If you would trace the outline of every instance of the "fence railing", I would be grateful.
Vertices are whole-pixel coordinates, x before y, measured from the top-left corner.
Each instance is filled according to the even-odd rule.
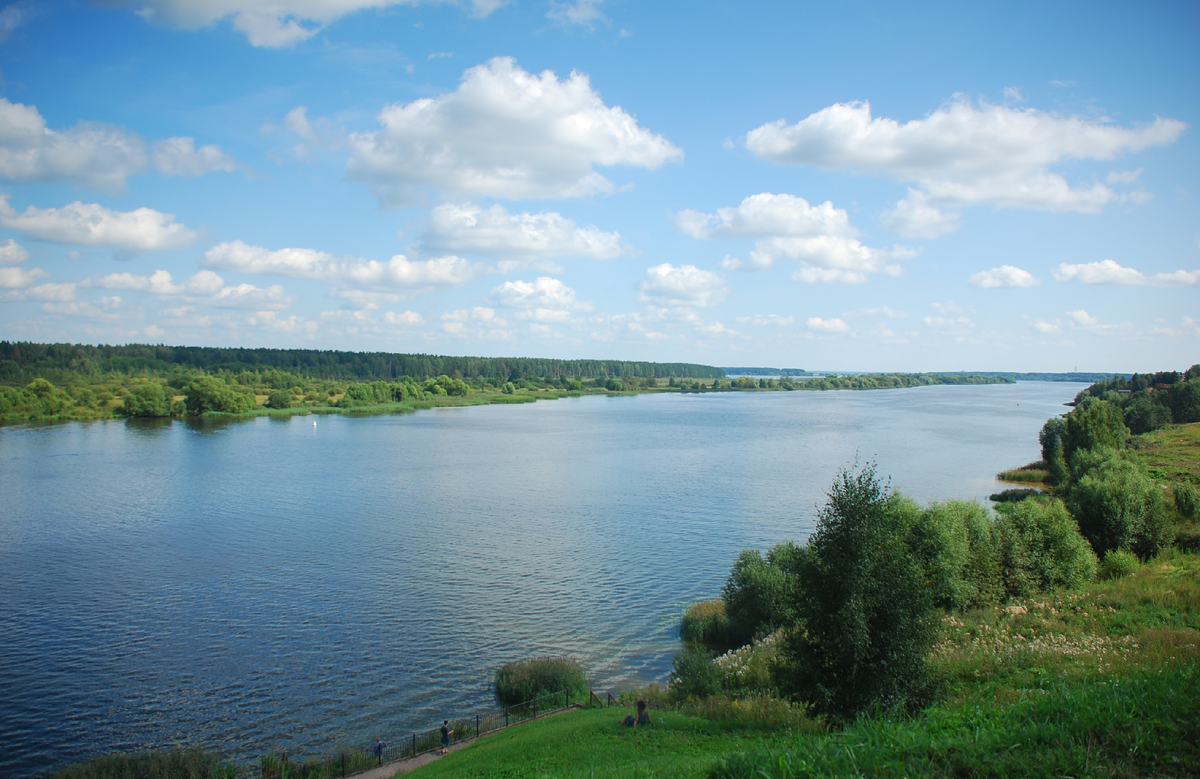
[[[426,731],[418,731],[388,740],[378,753],[374,745],[361,749],[345,750],[321,759],[290,760],[286,752],[265,755],[256,766],[247,766],[239,775],[243,777],[265,779],[331,779],[348,776],[368,770],[380,764],[413,757],[442,748],[442,735],[440,726]],[[506,706],[469,716],[450,719],[448,725],[451,730],[451,743],[487,734],[550,713],[560,711],[572,705],[570,690],[560,690],[516,705]],[[594,698],[599,701],[594,692],[589,691],[588,704]]]

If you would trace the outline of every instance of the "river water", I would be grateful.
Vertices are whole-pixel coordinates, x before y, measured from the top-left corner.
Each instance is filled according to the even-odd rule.
[[[512,406],[483,406],[374,417],[320,416],[210,423],[112,421],[0,428],[0,775],[23,777],[96,753],[197,743],[246,760],[274,747],[309,756],[400,734],[489,706],[491,673],[506,660],[561,653],[583,660],[600,689],[615,690],[666,677],[677,642],[678,615],[689,600],[717,594],[739,549],[807,538],[835,472],[858,461],[874,460],[896,488],[920,500],[985,497],[999,488],[993,473],[1038,458],[1037,432],[1084,384],[1022,382],[1015,385],[947,386],[871,391],[676,394],[579,398]]]

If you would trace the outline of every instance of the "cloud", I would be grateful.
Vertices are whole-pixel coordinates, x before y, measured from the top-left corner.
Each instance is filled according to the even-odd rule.
[[[865,309],[861,309],[844,313],[843,316],[850,318],[871,317],[879,317],[892,319],[899,318],[905,318],[909,315],[905,312],[892,309],[889,306],[880,307]]]
[[[475,307],[471,309],[456,310],[441,314],[443,332],[466,338],[507,339],[512,337],[512,331],[506,329],[508,325],[503,318],[497,317],[494,309],[486,307]]]
[[[143,171],[151,162],[146,143],[137,134],[109,124],[94,122],[81,122],[69,130],[61,131],[50,129],[35,106],[15,103],[0,97],[0,176],[19,183],[49,183],[67,181],[73,184],[115,194],[125,192],[127,177]],[[216,146],[205,146],[195,151],[193,138],[181,137],[168,139],[155,145],[153,159],[155,168],[165,175],[199,175],[209,170],[232,170],[236,162]]]
[[[706,307],[719,304],[727,297],[729,290],[724,279],[718,274],[700,269],[693,265],[674,266],[668,262],[647,269],[646,277],[640,284],[639,302],[684,307]]]
[[[928,197],[923,193],[910,188],[908,197],[898,202],[895,208],[882,214],[884,226],[911,238],[923,238],[932,239],[957,230],[960,226],[961,215],[955,211],[945,211],[929,203]]]
[[[974,327],[974,322],[968,317],[925,316],[924,320],[925,324],[935,329],[950,332],[961,332]]]
[[[470,203],[440,205],[433,209],[428,227],[423,236],[424,243],[437,250],[495,257],[530,259],[569,257],[604,259],[620,256],[624,251],[619,233],[602,231],[593,226],[581,228],[572,220],[554,212],[511,214],[499,204],[486,209]]]
[[[819,317],[812,317],[806,320],[806,326],[811,330],[816,332],[833,333],[845,333],[849,331],[849,327],[846,322],[839,318],[827,319],[823,319]]]
[[[201,270],[181,284],[174,283],[171,274],[167,271],[160,269],[148,276],[125,272],[108,274],[89,279],[82,285],[107,289],[141,291],[164,296],[185,295],[217,295],[225,284],[221,277],[209,270]]]
[[[772,314],[768,315],[756,315],[736,318],[736,322],[758,326],[788,326],[794,324],[795,320],[794,316],[790,316],[784,317],[779,315]]]
[[[667,161],[681,159],[684,153],[664,138],[639,127],[635,118],[618,107],[606,106],[585,75],[574,71],[561,82],[551,70],[535,75],[522,70],[511,57],[498,57],[466,71],[456,92],[385,107],[378,116],[383,129],[349,136],[353,154],[346,169],[350,178],[368,183],[383,204],[397,206],[421,202],[426,187],[460,196],[517,199],[584,196],[616,190],[612,182],[594,170],[593,166],[627,165],[655,169]]]
[[[17,29],[25,24],[38,13],[39,7],[28,1],[12,3],[0,11],[0,42],[4,41]]]
[[[411,311],[407,311],[400,313],[389,311],[384,314],[384,321],[389,324],[405,326],[417,326],[425,323],[424,317],[419,313]]]
[[[1062,263],[1051,271],[1057,281],[1064,282],[1075,281],[1088,284],[1106,284],[1132,286],[1191,286],[1200,284],[1200,270],[1189,271],[1181,270],[1167,273],[1161,272],[1148,277],[1134,268],[1124,267],[1109,258],[1102,261],[1082,264],[1074,264]]]
[[[950,230],[956,216],[928,211],[929,205],[954,207],[975,204],[1059,211],[1095,213],[1119,196],[1101,182],[1073,188],[1061,174],[1052,172],[1051,166],[1073,160],[1109,160],[1130,153],[1175,142],[1187,126],[1184,122],[1158,117],[1150,124],[1129,128],[1020,108],[986,104],[975,105],[960,97],[926,117],[902,124],[890,118],[873,118],[869,102],[835,103],[790,126],[782,119],[751,130],[746,139],[747,148],[758,157],[778,163],[879,173],[896,180],[915,183],[919,187],[887,217],[898,229],[928,236]]]
[[[35,283],[40,279],[49,277],[50,273],[38,268],[26,269],[15,267],[0,267],[0,288],[19,289],[27,287]]]
[[[8,266],[21,264],[25,262],[29,259],[29,255],[28,251],[14,240],[10,238],[0,246],[0,266]]]
[[[528,313],[527,318],[532,318],[542,321],[565,321],[569,319],[569,313],[576,311],[589,311],[593,308],[591,304],[577,301],[575,290],[567,286],[560,280],[549,277],[539,277],[534,282],[520,281],[509,281],[491,290],[490,298],[496,306],[522,309]]]
[[[8,203],[8,195],[0,195],[0,226],[23,232],[27,237],[57,243],[97,247],[110,247],[126,252],[180,249],[192,243],[199,237],[196,232],[174,221],[174,215],[143,207],[127,212],[114,211],[97,204],[87,204],[77,201],[61,208],[39,209],[30,205],[23,213],[18,213]]]
[[[212,171],[234,171],[238,166],[236,160],[214,145],[206,145],[196,150],[194,140],[190,137],[176,137],[155,143],[151,159],[155,169],[163,175],[186,177],[196,177]]]
[[[545,16],[563,25],[585,25],[591,27],[595,22],[605,20],[604,14],[600,11],[599,7],[603,0],[575,0],[571,2],[559,2],[555,0],[550,0],[550,9]]]
[[[239,240],[218,244],[205,253],[203,264],[207,267],[259,275],[272,275],[360,287],[391,288],[415,288],[445,286],[459,286],[473,279],[474,272],[469,263],[461,258],[450,256],[423,261],[410,261],[402,255],[395,255],[387,262],[337,256],[308,248],[286,248],[275,251],[248,245]]]
[[[971,285],[980,288],[1028,288],[1041,283],[1032,274],[1027,271],[1011,265],[1005,265],[973,274],[968,281]]]
[[[364,9],[418,4],[423,0],[98,0],[104,4],[136,6],[138,15],[173,27],[195,30],[228,18],[235,29],[246,35],[252,46],[275,48],[292,46],[313,36],[325,26],[342,17]],[[504,4],[504,0],[469,0],[468,4],[472,16],[485,17]],[[454,2],[454,0],[424,0],[430,3]]]
[[[277,310],[287,308],[295,300],[294,296],[288,295],[281,285],[273,285],[264,289],[247,283],[223,287],[207,301],[209,305],[228,308],[242,308],[258,310]]]
[[[888,261],[910,255],[910,251],[903,248],[890,252],[865,246],[855,237],[859,231],[852,226],[846,210],[834,208],[830,201],[814,207],[806,199],[790,195],[765,192],[745,198],[737,207],[725,207],[712,214],[691,210],[681,211],[675,218],[677,228],[690,236],[704,240],[722,238],[758,238],[747,260],[726,255],[719,265],[726,270],[760,271],[772,267],[778,257],[783,256],[800,261],[802,266],[792,278],[806,283],[821,282],[866,283],[870,274],[882,272],[898,274],[901,269]]]
[[[74,300],[77,293],[77,285],[73,283],[46,283],[26,289],[20,289],[9,293],[5,296],[4,300],[29,300],[55,302],[61,302]]]

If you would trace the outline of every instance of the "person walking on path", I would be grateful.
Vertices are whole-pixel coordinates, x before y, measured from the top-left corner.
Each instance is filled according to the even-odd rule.
[[[450,737],[453,732],[453,730],[449,728],[448,720],[444,720],[443,725],[440,730],[441,734],[441,742],[442,746],[441,753],[443,755],[448,754],[451,741]]]
[[[373,750],[377,757],[378,765],[382,765],[382,757],[387,743],[378,738]]]

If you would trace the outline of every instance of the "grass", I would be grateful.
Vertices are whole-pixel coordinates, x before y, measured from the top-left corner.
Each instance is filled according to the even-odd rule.
[[[634,732],[621,727],[618,719],[633,708],[575,711],[498,733],[417,771],[413,777],[693,777],[779,779],[816,776],[1115,777],[1197,775],[1200,754],[1200,555],[1170,550],[1121,577],[1094,582],[1075,592],[1059,592],[962,614],[945,614],[932,662],[944,685],[940,703],[913,717],[866,716],[843,727],[830,726],[760,694],[734,701],[724,698],[685,703],[679,711],[663,711],[666,693],[650,695],[654,726]]]
[[[193,748],[166,751],[129,754],[117,754],[95,758],[73,764],[53,775],[53,779],[235,779],[238,771],[235,767],[223,764],[217,755]]]
[[[1162,429],[1135,437],[1132,452],[1148,469],[1153,477],[1160,482],[1187,481],[1200,486],[1200,422],[1182,425],[1171,425]]]
[[[490,779],[560,777],[585,779],[614,777],[702,777],[717,756],[733,751],[785,746],[794,736],[769,724],[729,720],[720,721],[681,712],[651,710],[652,725],[635,729],[626,727],[620,722],[633,708],[580,709],[525,724],[487,736],[465,750],[456,751],[410,774],[415,779],[430,779],[434,777],[486,777]]]

